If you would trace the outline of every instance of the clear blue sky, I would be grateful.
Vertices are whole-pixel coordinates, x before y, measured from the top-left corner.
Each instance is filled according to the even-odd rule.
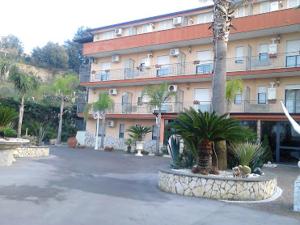
[[[193,8],[200,6],[199,0],[3,0],[1,2],[0,25],[0,36],[4,36],[8,34],[13,34],[19,37],[24,44],[25,52],[30,53],[32,49],[37,46],[43,46],[49,41],[57,42],[62,44],[67,39],[71,39],[79,26],[87,26],[91,28],[106,25],[162,14],[177,11]]]

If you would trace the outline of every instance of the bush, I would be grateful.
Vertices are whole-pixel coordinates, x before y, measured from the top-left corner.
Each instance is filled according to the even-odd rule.
[[[264,147],[259,143],[254,143],[247,142],[238,144],[231,146],[231,150],[239,165],[245,166],[249,166],[253,171],[256,167],[261,167],[264,160],[265,155],[266,151]]]
[[[17,135],[17,133],[14,129],[10,128],[6,128],[2,129],[2,131],[4,135],[4,137],[16,137]]]

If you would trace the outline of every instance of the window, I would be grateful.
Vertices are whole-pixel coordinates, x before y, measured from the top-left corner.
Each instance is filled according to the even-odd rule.
[[[153,125],[152,128],[152,140],[157,140],[158,136],[158,127],[155,125]]]
[[[97,73],[96,74],[96,80],[104,81],[109,80],[109,76],[110,72],[111,64],[107,62],[108,63],[101,63],[100,67],[100,71]]]
[[[235,63],[240,64],[242,64],[244,61],[244,47],[242,46],[240,47],[236,47],[235,52],[236,56],[235,59]]]
[[[169,65],[170,63],[170,58],[167,54],[167,56],[159,56],[157,59],[157,63],[158,67],[157,72],[157,76],[163,76],[171,74],[171,66]]]
[[[237,8],[235,12],[235,16],[236,18],[240,17],[244,17],[245,15],[245,7],[240,7],[238,8]]]
[[[197,110],[201,110],[203,112],[208,112],[210,111],[211,101],[211,96],[210,91],[209,89],[205,89],[199,88],[200,89],[195,89],[194,98],[194,102],[197,102],[197,104],[194,104],[194,108]]]
[[[258,99],[258,104],[266,104],[267,102],[267,88],[265,87],[259,87],[258,90],[257,101]]]
[[[199,61],[199,63],[196,67],[196,73],[199,74],[204,74],[211,73],[213,68],[213,55],[211,51],[201,51],[197,53],[197,57]]]
[[[112,31],[108,31],[100,34],[100,39],[103,40],[111,39],[115,37],[115,31],[114,30]]]
[[[287,110],[291,113],[299,113],[300,111],[300,89],[289,89],[285,91],[285,102]],[[300,88],[299,85],[295,85],[295,88]],[[299,87],[296,87],[297,86]]]
[[[270,2],[266,1],[267,2],[262,2],[260,5],[260,13],[265,13],[270,11]]]
[[[136,35],[137,31],[136,27],[128,27],[130,28],[126,28],[124,32],[125,37],[126,36],[129,36]]]
[[[125,132],[125,124],[120,124],[119,127],[119,138],[124,138],[125,134],[124,136]]]
[[[158,28],[160,30],[165,30],[173,28],[173,20],[165,20],[160,22],[159,21]]]
[[[286,67],[296,67],[300,66],[300,40],[294,40],[290,41],[287,41],[286,48],[286,55],[287,53],[286,60]]]
[[[242,92],[241,94],[240,92],[236,94],[234,100],[234,104],[238,105],[242,104]]]
[[[279,2],[277,1],[273,1],[271,2],[270,3],[270,11],[275,11],[279,9]]]
[[[212,22],[213,20],[213,15],[210,11],[210,13],[204,13],[197,16],[197,23],[199,24]]]
[[[153,31],[154,26],[151,22],[150,24],[145,24],[141,26],[138,30],[138,32],[139,34],[151,32]]]
[[[287,7],[289,8],[296,7],[300,5],[300,0],[288,0],[287,3]]]
[[[259,61],[262,62],[267,62],[269,58],[269,45],[267,44],[261,44],[259,47]]]

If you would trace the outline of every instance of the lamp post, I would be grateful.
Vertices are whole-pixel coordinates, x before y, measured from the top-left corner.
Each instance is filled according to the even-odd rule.
[[[95,141],[95,145],[94,149],[97,150],[99,149],[99,135],[98,137],[99,131],[99,122],[101,118],[102,120],[102,116],[100,112],[98,111],[94,112],[93,113],[93,118],[97,120],[96,123],[96,130]]]

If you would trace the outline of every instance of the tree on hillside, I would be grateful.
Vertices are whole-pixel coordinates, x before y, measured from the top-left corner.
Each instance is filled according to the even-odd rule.
[[[9,78],[9,80],[13,83],[16,90],[20,99],[19,114],[18,128],[17,135],[19,137],[21,137],[21,133],[23,121],[24,111],[25,102],[25,98],[31,95],[34,91],[38,89],[39,83],[38,79],[34,76],[27,74],[22,71],[17,67],[13,67],[10,71]]]
[[[16,56],[21,56],[24,50],[23,47],[23,45],[19,38],[13,35],[9,35],[1,38],[0,43],[0,50],[4,51],[8,54]]]
[[[82,54],[82,43],[81,43],[77,40],[80,40],[90,36],[91,35],[87,32],[88,28],[86,27],[79,27],[72,40],[66,40],[64,46],[65,48],[69,58],[68,63],[69,68],[78,73],[79,72],[79,68],[84,59],[84,57]]]
[[[234,17],[234,13],[237,8],[250,1],[251,0],[235,0],[231,1],[223,0],[214,0],[213,17],[213,22],[211,26],[213,33],[214,55],[214,65],[212,87],[212,107],[215,112],[220,116],[226,113],[226,98],[225,94],[226,90],[226,73],[227,69],[226,65],[227,55],[227,47],[231,26],[232,28],[232,20]],[[216,145],[219,162],[220,169],[227,169],[227,155],[226,144],[227,143],[223,142]]]
[[[70,73],[59,76],[58,75],[52,83],[41,88],[44,93],[45,96],[54,96],[60,103],[59,123],[58,127],[56,144],[60,144],[61,142],[62,129],[64,110],[66,103],[72,101],[72,98],[75,97],[75,91],[79,84],[79,79],[78,81],[77,75]]]
[[[99,123],[99,119],[101,119],[101,142],[100,147],[103,151],[104,147],[105,125],[106,116],[107,110],[108,110],[112,108],[114,103],[112,99],[107,92],[103,92],[99,94],[98,99],[96,102],[89,104],[86,105],[84,112],[84,117],[86,121],[88,119],[90,110],[92,110],[97,120],[96,140],[95,143],[95,150],[98,150],[98,143],[99,127],[100,129]]]
[[[41,48],[39,47],[34,48],[32,52],[32,62],[37,65],[40,66],[50,68],[63,69],[67,69],[68,67],[68,55],[64,47],[58,44],[59,43],[48,42],[45,46]]]

